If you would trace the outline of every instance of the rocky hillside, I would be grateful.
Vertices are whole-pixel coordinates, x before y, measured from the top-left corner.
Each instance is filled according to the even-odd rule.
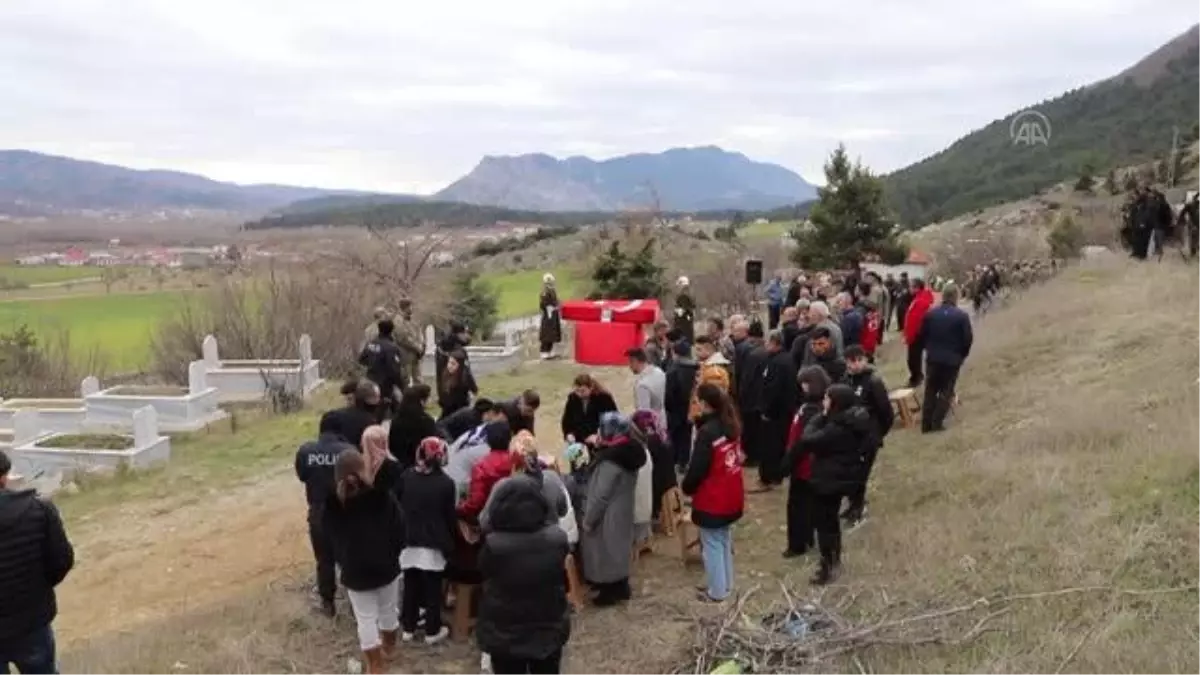
[[[352,192],[278,185],[242,185],[215,181],[198,175],[166,170],[136,170],[118,166],[21,150],[0,150],[0,215],[35,216],[88,211],[116,211],[133,213],[160,210],[202,209],[212,211],[263,212],[303,199]]]
[[[560,160],[544,154],[484,158],[472,171],[434,196],[438,200],[502,206],[515,209],[554,211],[608,211],[657,204],[661,209],[675,211],[701,211],[726,209],[763,210],[813,199],[816,189],[797,174],[781,166],[751,160],[744,155],[714,147],[674,148],[658,154],[633,154],[600,161],[578,156]]]
[[[914,229],[926,224],[1035,193],[1069,177],[1079,175],[1088,166],[1101,177],[1108,169],[1166,157],[1171,147],[1173,126],[1178,128],[1185,143],[1196,138],[1197,109],[1200,105],[1200,28],[1194,26],[1123,72],[1107,80],[1063,94],[1057,98],[1027,106],[1049,118],[1051,134],[1046,145],[1015,145],[1009,131],[1018,110],[964,137],[940,153],[886,176],[886,185],[893,205],[904,225]]]

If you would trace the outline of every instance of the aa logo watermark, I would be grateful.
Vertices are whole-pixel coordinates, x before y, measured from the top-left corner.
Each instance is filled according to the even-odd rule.
[[[1010,135],[1013,145],[1022,145],[1027,146],[1040,145],[1047,146],[1052,133],[1050,119],[1038,111],[1030,109],[1022,111],[1015,115],[1010,124]]]

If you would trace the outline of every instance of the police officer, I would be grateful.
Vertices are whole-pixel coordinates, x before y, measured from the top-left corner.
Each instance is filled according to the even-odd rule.
[[[366,368],[366,377],[378,385],[383,398],[389,401],[393,410],[399,401],[399,393],[406,385],[407,380],[405,370],[406,356],[394,339],[395,324],[391,319],[384,319],[378,322],[378,336],[366,344],[359,356],[358,362]]]
[[[321,528],[322,509],[335,488],[334,469],[338,455],[343,451],[355,449],[339,433],[339,415],[335,410],[323,414],[319,424],[319,438],[303,444],[296,453],[295,470],[298,480],[304,484],[307,504],[310,540],[316,564],[317,589],[322,613],[332,618],[335,614],[334,598],[336,590],[335,564],[332,545],[328,536]]]

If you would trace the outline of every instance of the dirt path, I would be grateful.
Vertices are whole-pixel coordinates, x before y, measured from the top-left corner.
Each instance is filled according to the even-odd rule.
[[[222,493],[211,490],[204,494],[131,504],[89,520],[87,516],[71,533],[76,548],[77,566],[59,591],[59,617],[56,624],[63,645],[117,631],[124,631],[188,610],[228,599],[280,576],[308,554],[302,493],[290,472],[277,472]]]

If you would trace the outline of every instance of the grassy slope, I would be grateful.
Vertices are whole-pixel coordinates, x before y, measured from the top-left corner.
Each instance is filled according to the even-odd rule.
[[[5,331],[20,323],[27,323],[35,332],[52,341],[63,330],[69,331],[72,353],[83,355],[94,349],[100,353],[103,364],[111,372],[136,371],[146,364],[150,338],[157,323],[173,311],[180,297],[177,292],[123,294],[116,292],[110,295],[94,295],[54,299],[0,302],[0,331]]]
[[[825,596],[858,596],[848,618],[863,620],[886,611],[902,616],[970,602],[981,596],[1110,584],[1126,588],[1179,587],[1197,582],[1197,367],[1197,271],[1177,266],[1116,263],[1071,271],[987,317],[978,328],[976,348],[960,383],[961,404],[948,433],[932,437],[897,429],[882,452],[871,489],[872,520],[846,540],[846,576]],[[180,443],[170,467],[97,484],[61,501],[69,527],[79,546],[79,566],[60,593],[60,628],[66,667],[100,671],[339,671],[355,650],[353,622],[342,616],[335,630],[307,613],[305,589],[309,566],[298,487],[289,474],[292,450],[315,426],[314,412],[245,425],[235,434],[215,432]],[[993,624],[998,630],[967,646],[879,646],[834,667],[882,671],[1104,671],[1195,672],[1198,662],[1195,634],[1196,593],[1131,596],[1091,592],[1023,602]],[[568,672],[659,671],[674,667],[691,633],[688,616],[697,610],[689,589],[700,573],[681,569],[671,542],[664,542],[636,573],[637,600],[626,609],[578,615],[567,664]],[[736,535],[739,587],[786,581],[803,597],[813,562],[781,561],[784,495],[753,495]],[[573,365],[539,363],[483,383],[485,392],[499,394],[537,386],[548,403],[537,426],[551,436]],[[433,651],[407,647],[399,667],[409,672],[472,672],[475,655],[468,645]],[[888,381],[899,383],[902,359],[892,338],[883,357]],[[628,403],[628,380],[617,368],[601,373],[623,405]],[[1183,311],[1164,313],[1158,308],[1162,288],[1174,288]]]
[[[503,319],[523,317],[538,314],[538,301],[544,270],[525,270],[485,276],[488,282],[497,292],[499,297],[498,307],[499,316]],[[574,272],[566,267],[556,267],[551,270],[555,276],[560,300],[576,298],[583,291]]]

